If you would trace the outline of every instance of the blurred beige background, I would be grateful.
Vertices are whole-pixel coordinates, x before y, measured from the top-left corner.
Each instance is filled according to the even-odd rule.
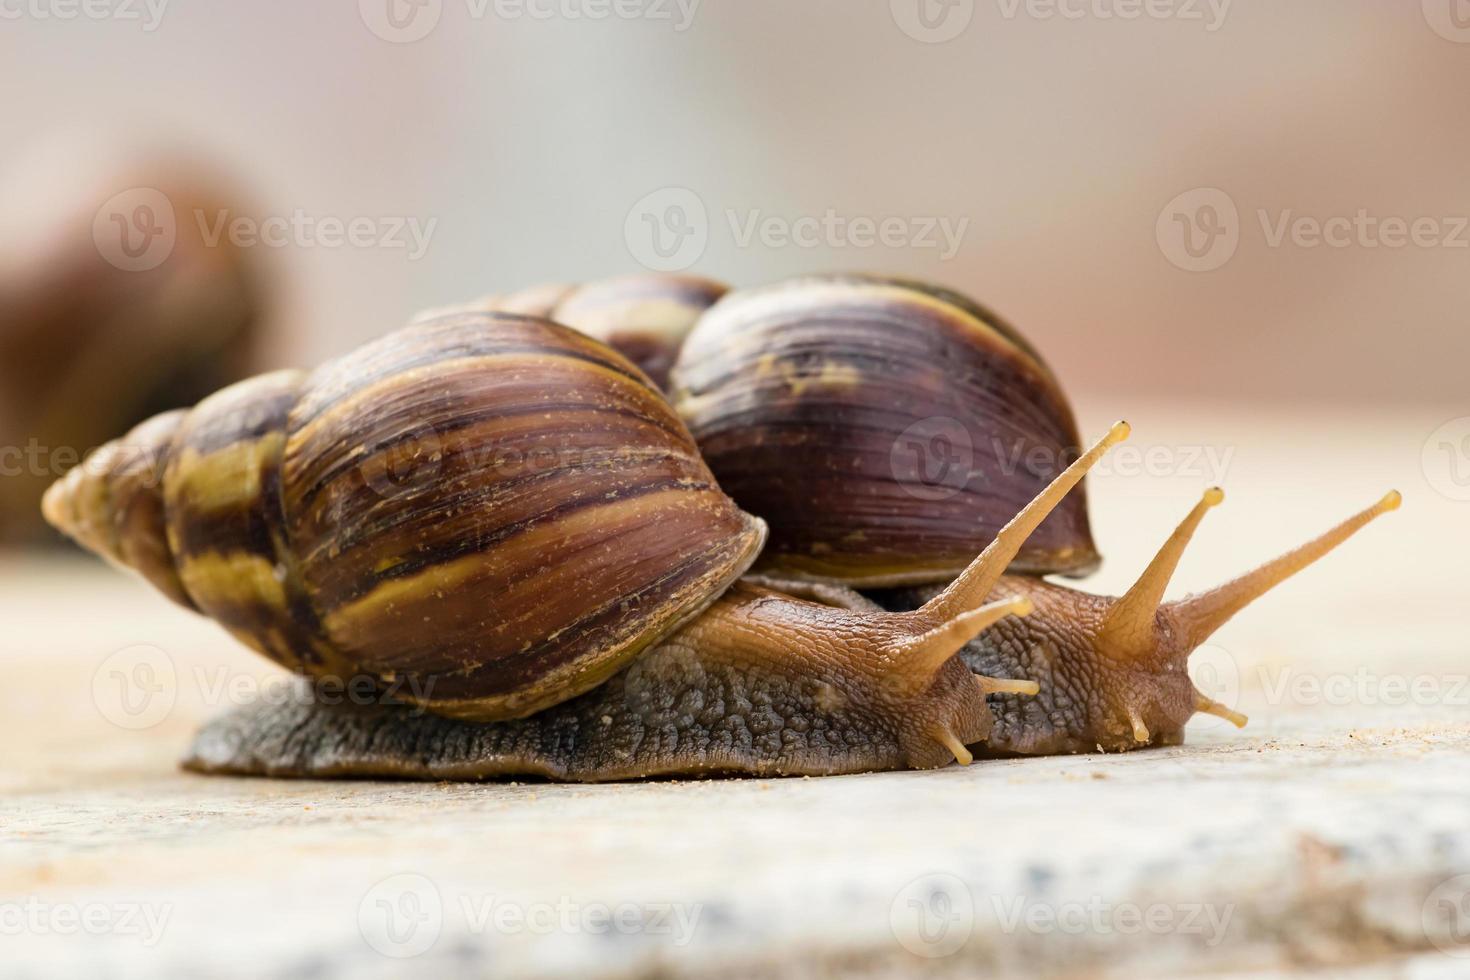
[[[1463,175],[1470,148],[1470,10],[1463,0],[1152,0],[1105,0],[619,0],[353,0],[220,3],[100,0],[96,18],[54,0],[8,0],[0,12],[0,79],[12,96],[0,121],[0,162],[14,174],[42,139],[101,127],[125,139],[179,143],[229,169],[262,215],[415,220],[432,231],[422,257],[410,247],[327,247],[299,240],[264,250],[285,284],[273,319],[271,361],[307,364],[401,323],[414,309],[547,279],[580,279],[642,268],[650,219],[677,231],[686,189],[705,212],[692,246],[673,261],[741,285],[831,267],[898,271],[966,288],[1030,332],[1057,367],[1086,417],[1124,398],[1187,396],[1196,401],[1461,404],[1470,346],[1470,187]],[[830,212],[850,229],[789,243],[743,234],[753,220],[823,218]],[[1371,224],[1333,232],[1339,245],[1318,243],[1293,219],[1353,219],[1362,212]],[[888,243],[867,241],[859,220],[898,219]],[[1426,413],[1427,430],[1460,411]],[[964,231],[948,248],[939,227]]]

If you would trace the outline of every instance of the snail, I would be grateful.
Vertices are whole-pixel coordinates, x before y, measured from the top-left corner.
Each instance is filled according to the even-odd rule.
[[[549,318],[608,344],[639,367],[661,390],[667,387],[669,370],[686,336],[703,313],[727,292],[728,287],[714,280],[687,274],[642,273],[611,277],[576,286],[559,283],[547,283],[503,295],[490,295],[465,305],[426,311],[419,319],[431,319],[451,311],[505,312]]]
[[[732,292],[713,306],[690,332],[672,372],[672,399],[720,483],[744,509],[768,521],[771,536],[758,568],[774,574],[867,588],[950,580],[1022,505],[1048,484],[1079,446],[1076,421],[1054,373],[1016,330],[969,300],[941,288],[900,280],[828,275]],[[1098,564],[1081,488],[1033,534],[1015,561],[1018,571],[1084,574]]]
[[[1034,682],[975,676],[954,654],[983,627],[1030,610],[1028,599],[985,600],[1027,539],[1107,449],[1128,434],[1122,422],[1036,494],[942,592],[914,611],[889,612],[833,587],[810,599],[739,578],[761,551],[767,528],[722,492],[671,405],[627,359],[592,338],[541,317],[459,311],[421,320],[310,372],[279,371],[239,382],[186,409],[157,416],[100,449],[46,492],[42,510],[49,521],[86,547],[136,572],[170,598],[215,619],[248,646],[305,677],[309,697],[244,706],[204,726],[184,763],[200,771],[304,776],[353,775],[465,778],[526,774],[574,781],[701,773],[826,774],[965,763],[992,726],[987,696],[1035,694]],[[374,702],[327,703],[313,684],[369,680]]]
[[[771,535],[757,570],[807,583],[807,594],[863,609],[914,610],[943,592],[968,554],[991,541],[1018,497],[1030,497],[1076,450],[1076,423],[1054,374],[1020,333],[976,302],[943,287],[889,278],[843,275],[810,277],[729,293],[692,330],[672,371],[673,398],[715,476],[742,508],[768,521]],[[1037,682],[1035,697],[1002,696],[991,702],[996,721],[980,752],[991,755],[1116,751],[1182,742],[1185,721],[1203,711],[1244,726],[1246,717],[1198,692],[1187,675],[1188,655],[1242,607],[1336,547],[1375,517],[1400,506],[1397,491],[1303,547],[1209,593],[1163,604],[1169,578],[1205,512],[1224,498],[1218,487],[1209,490],[1122,598],[1096,596],[1045,581],[1042,574],[1082,574],[1098,563],[1080,487],[1030,537],[994,593],[1035,607],[1030,617],[1001,619],[966,647],[962,657],[978,673]],[[947,472],[929,465],[947,455],[960,458]],[[870,594],[853,600],[853,586]]]
[[[241,248],[225,236],[215,242],[189,215],[230,214],[246,205],[233,179],[212,165],[166,146],[155,146],[118,135],[60,133],[6,156],[0,176],[0,477],[0,543],[34,545],[50,538],[37,506],[47,485],[76,460],[71,447],[92,446],[162,409],[190,403],[245,374],[262,349],[274,291],[271,271],[256,250]],[[21,446],[29,458],[19,466]]]

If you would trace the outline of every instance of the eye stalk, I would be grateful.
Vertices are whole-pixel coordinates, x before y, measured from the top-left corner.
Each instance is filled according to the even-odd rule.
[[[1182,556],[1205,514],[1224,500],[1223,491],[1211,487],[1170,536],[1133,586],[1109,607],[1091,642],[1100,658],[1122,667],[1149,667],[1161,661],[1187,660],[1188,655],[1245,606],[1332,551],[1378,516],[1399,508],[1402,497],[1392,490],[1372,506],[1356,514],[1315,539],[1249,573],[1206,592],[1166,604],[1162,597]],[[1192,711],[1211,714],[1244,728],[1247,717],[1193,689]],[[1145,744],[1153,739],[1139,705],[1129,702],[1123,710],[1136,743]]]

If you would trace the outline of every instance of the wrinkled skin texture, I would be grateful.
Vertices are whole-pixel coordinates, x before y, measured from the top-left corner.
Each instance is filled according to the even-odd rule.
[[[186,767],[202,772],[307,777],[337,776],[466,779],[524,775],[582,782],[699,774],[820,775],[946,765],[955,755],[932,733],[942,728],[961,744],[984,741],[992,719],[973,676],[956,656],[917,675],[888,653],[888,642],[901,638],[903,617],[811,603],[740,583],[701,616],[598,688],[520,721],[473,723],[439,717],[404,704],[317,704],[306,694],[287,703],[246,705],[204,726],[185,760]]]
[[[1187,674],[1188,651],[1167,609],[1161,609],[1155,618],[1155,643],[1144,657],[1128,660],[1109,655],[1092,640],[1115,598],[1082,593],[1029,576],[1002,576],[991,596],[992,600],[1022,595],[1032,598],[1036,611],[1023,619],[1009,617],[990,627],[963,649],[961,657],[976,674],[1035,680],[1041,688],[1036,696],[996,695],[989,700],[995,723],[986,744],[970,748],[979,756],[1037,755],[1129,750],[1149,746],[1182,744],[1185,724],[1194,712],[1194,689]],[[941,591],[941,585],[875,592],[878,603],[889,609],[912,609]],[[1128,709],[1134,709],[1151,734],[1146,743],[1136,741]]]

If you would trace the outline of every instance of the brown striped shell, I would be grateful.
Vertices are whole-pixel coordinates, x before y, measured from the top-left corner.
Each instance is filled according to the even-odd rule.
[[[772,534],[760,566],[789,576],[834,581],[861,587],[948,581],[993,538],[1000,527],[1078,455],[1080,440],[1071,409],[1052,371],[1018,331],[973,301],[949,290],[910,281],[851,275],[802,278],[767,287],[732,292],[710,309],[689,334],[672,374],[673,399],[716,477],[742,508],[767,520]],[[1032,535],[1012,566],[1015,571],[1083,573],[1098,563],[1080,487]]]
[[[638,365],[660,388],[667,388],[669,372],[686,336],[703,313],[727,292],[728,287],[716,281],[692,275],[649,273],[608,278],[583,285],[564,296],[551,312],[551,318],[609,344]]]
[[[519,717],[586,691],[711,603],[755,559],[765,530],[721,492],[673,409],[622,356],[590,338],[547,320],[509,315],[454,313],[414,324],[311,372],[284,371],[252,378],[216,393],[191,410],[158,417],[101,449],[47,493],[46,517],[89,548],[140,572],[164,593],[216,619],[247,644],[295,670],[313,676],[397,681],[438,713],[481,720]]]

